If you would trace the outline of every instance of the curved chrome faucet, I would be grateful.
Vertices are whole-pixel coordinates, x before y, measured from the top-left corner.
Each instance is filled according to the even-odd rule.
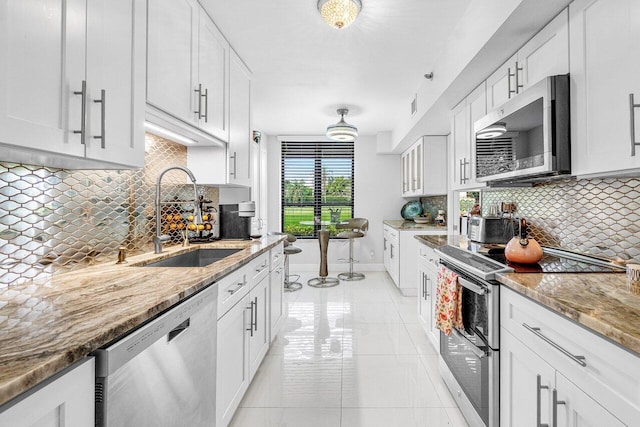
[[[171,170],[182,170],[188,175],[193,184],[194,192],[194,220],[198,224],[202,223],[202,219],[198,199],[196,181],[195,177],[191,171],[188,168],[180,166],[170,166],[163,170],[159,175],[156,181],[155,206],[155,235],[153,240],[154,246],[154,252],[157,254],[162,252],[162,242],[169,240],[169,236],[165,235],[161,235],[161,207],[162,203],[160,198],[161,194],[161,180],[165,173]]]

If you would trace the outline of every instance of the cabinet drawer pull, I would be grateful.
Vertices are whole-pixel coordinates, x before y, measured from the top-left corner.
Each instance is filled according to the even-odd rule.
[[[246,281],[242,281],[244,282],[239,282],[237,283],[235,288],[226,290],[230,293],[230,295],[236,294],[235,293],[238,291],[243,287],[246,285]]]
[[[536,406],[536,427],[549,427],[548,424],[541,424],[541,390],[546,389],[547,391],[549,387],[546,385],[542,385],[541,380],[541,375],[537,374],[537,384],[536,399],[537,397]]]
[[[250,301],[250,305],[245,309],[250,310],[250,322],[248,330],[247,328],[246,330],[250,332],[250,336],[253,337],[253,333],[254,331],[253,327],[254,323],[254,301]]]
[[[101,148],[105,150],[106,142],[106,137],[105,133],[106,123],[106,93],[105,89],[101,89],[101,99],[92,101],[95,103],[101,103],[101,132],[99,136],[95,136],[92,138],[101,140]]]
[[[541,333],[539,327],[532,327],[525,323],[521,325],[549,344],[583,367],[587,366],[584,356],[574,355]]]
[[[635,109],[640,108],[640,104],[636,104],[634,100],[634,94],[630,92],[629,96],[630,104],[630,125],[631,147],[631,156],[635,156],[636,145],[640,145],[640,142],[635,141]]]
[[[74,91],[73,94],[81,96],[81,126],[80,130],[74,130],[73,133],[76,134],[80,134],[81,140],[81,144],[85,145],[86,121],[86,96],[87,92],[86,85],[86,80],[82,80],[81,91]]]

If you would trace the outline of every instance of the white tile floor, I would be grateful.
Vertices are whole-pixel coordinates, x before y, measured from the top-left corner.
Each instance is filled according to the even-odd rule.
[[[416,298],[401,297],[386,272],[367,272],[365,281],[342,282],[337,287],[322,289],[308,287],[305,282],[318,272],[302,273],[301,282],[305,284],[302,290],[285,294],[288,315],[282,330],[264,360],[231,423],[232,427],[379,427],[414,427],[467,426],[438,373],[437,364],[438,356],[417,321]]]

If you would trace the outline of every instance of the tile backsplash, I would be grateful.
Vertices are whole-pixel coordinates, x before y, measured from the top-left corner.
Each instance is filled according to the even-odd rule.
[[[115,259],[119,246],[125,246],[129,255],[150,250],[154,231],[154,202],[156,177],[166,167],[172,165],[187,166],[186,147],[147,133],[145,151],[145,168],[138,170],[106,171],[98,170],[77,171],[0,162],[0,287],[42,276]],[[178,199],[193,200],[193,190],[182,171],[170,171],[162,178],[162,200]],[[198,187],[198,193],[218,206],[218,187]],[[185,210],[193,209],[193,205],[183,205]]]
[[[503,202],[514,202],[517,208],[516,216],[526,218],[530,229],[530,235],[543,245],[563,248],[612,259],[619,259],[636,263],[640,262],[640,177],[623,178],[564,180],[540,184],[531,188],[482,190],[482,215],[488,215],[491,204]]]

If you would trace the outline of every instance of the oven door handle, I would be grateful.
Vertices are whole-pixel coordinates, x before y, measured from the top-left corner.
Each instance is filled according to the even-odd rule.
[[[487,350],[483,350],[477,346],[456,328],[452,328],[452,332],[459,338],[465,340],[470,347],[472,352],[479,358],[482,358],[488,356],[489,352]]]
[[[469,290],[477,294],[481,295],[485,295],[489,291],[487,289],[475,284],[470,281],[459,276],[458,277],[458,281],[460,285]]]

